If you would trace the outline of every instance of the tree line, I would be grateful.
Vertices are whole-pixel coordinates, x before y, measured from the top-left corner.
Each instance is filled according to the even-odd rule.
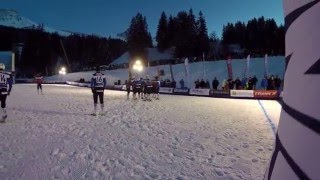
[[[228,51],[227,47],[231,45],[238,45],[239,50],[242,50],[242,54],[248,55],[249,53],[255,56],[262,56],[267,53],[273,55],[284,55],[285,41],[285,30],[283,25],[278,26],[274,19],[266,19],[263,17],[258,18],[254,18],[246,23],[238,21],[234,25],[233,23],[229,23],[223,27],[222,39],[222,43],[225,49],[224,50],[226,54],[235,53]]]
[[[34,73],[39,73],[51,75],[56,74],[61,66],[65,66],[68,67],[69,71],[80,71],[87,67],[93,67],[97,65],[108,64],[121,55],[127,50],[127,43],[120,39],[100,37],[94,35],[74,34],[67,36],[61,36],[56,33],[50,33],[44,32],[40,26],[29,29],[19,29],[1,26],[0,29],[0,51],[10,51],[14,50],[16,54],[16,59],[17,77],[33,77]],[[22,51],[18,51],[21,46]],[[65,54],[63,49],[63,47],[65,50]]]
[[[223,27],[223,32],[220,40],[214,31],[209,36],[206,21],[204,15],[201,11],[198,13],[198,17],[195,16],[192,9],[188,11],[179,11],[175,17],[171,15],[168,17],[163,11],[159,20],[155,39],[157,43],[157,48],[161,51],[171,48],[174,48],[174,54],[175,58],[191,57],[202,58],[204,54],[206,59],[224,59],[229,56],[239,57],[243,57],[248,54],[252,54],[252,56],[262,56],[266,53],[273,55],[284,55],[284,41],[285,31],[282,25],[278,26],[274,19],[265,19],[264,17],[254,18],[246,23],[239,21],[235,23],[229,23]],[[143,56],[143,48],[152,47],[152,41],[146,20],[139,12],[132,20],[128,29],[125,33],[129,48],[133,55],[134,56]]]

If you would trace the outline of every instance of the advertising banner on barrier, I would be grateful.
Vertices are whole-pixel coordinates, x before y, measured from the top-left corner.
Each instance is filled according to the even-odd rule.
[[[224,98],[230,97],[230,91],[228,90],[210,90],[210,93],[209,93],[211,97],[226,97]]]
[[[231,97],[242,97],[253,98],[254,96],[254,91],[252,90],[230,90],[230,93]]]
[[[275,99],[279,97],[279,91],[275,90],[254,90],[254,98],[264,98],[271,99]]]
[[[183,89],[175,88],[173,92],[174,94],[183,95],[188,95],[189,93],[189,89]]]
[[[160,86],[159,92],[162,93],[172,94],[173,93],[173,89],[175,88],[161,87]]]
[[[189,94],[192,95],[198,95],[205,96],[209,96],[210,89],[190,89],[190,90]]]

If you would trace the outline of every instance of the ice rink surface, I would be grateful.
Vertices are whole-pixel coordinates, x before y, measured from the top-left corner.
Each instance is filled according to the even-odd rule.
[[[106,115],[96,117],[88,115],[92,113],[93,105],[91,89],[60,85],[44,85],[44,95],[37,95],[36,85],[14,85],[13,90],[7,101],[8,118],[6,123],[0,124],[0,179],[246,179],[262,179],[270,159],[274,144],[274,134],[271,127],[272,122],[277,127],[281,109],[280,103],[273,101],[262,101],[183,96],[161,95],[159,101],[146,102],[139,100],[127,100],[125,92],[111,91],[105,91],[105,105]]]

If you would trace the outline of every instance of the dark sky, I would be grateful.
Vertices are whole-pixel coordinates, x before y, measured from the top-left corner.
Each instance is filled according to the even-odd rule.
[[[206,19],[209,33],[213,31],[220,37],[223,25],[229,22],[233,23],[239,20],[246,22],[254,17],[258,17],[263,16],[267,18],[274,18],[278,24],[283,24],[282,0],[1,0],[0,4],[0,8],[13,9],[17,11],[23,16],[28,18],[37,23],[43,23],[48,26],[59,29],[90,34],[95,34],[103,36],[111,36],[116,37],[117,34],[125,31],[129,25],[131,18],[139,12],[146,16],[150,31],[153,37],[155,36],[158,23],[161,12],[164,11],[167,15],[171,14],[175,16],[179,10],[189,10],[192,6],[194,14],[198,16],[199,11],[202,11]]]

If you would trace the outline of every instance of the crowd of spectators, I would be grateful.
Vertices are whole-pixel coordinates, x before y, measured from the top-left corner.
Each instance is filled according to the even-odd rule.
[[[225,79],[222,81],[221,88],[223,90],[229,90],[233,89],[238,90],[254,90],[258,89],[269,90],[280,90],[282,86],[282,80],[277,76],[271,75],[271,76],[263,78],[260,83],[260,86],[258,86],[259,81],[256,76],[245,78],[245,77],[241,79],[238,77],[234,80],[235,79]],[[194,82],[194,87],[197,89],[213,89],[217,90],[219,86],[220,82],[218,81],[216,77],[214,77],[210,86],[209,80],[204,81],[203,79],[199,80],[199,79]],[[181,78],[180,83],[181,88],[185,87],[184,86],[184,82]]]

